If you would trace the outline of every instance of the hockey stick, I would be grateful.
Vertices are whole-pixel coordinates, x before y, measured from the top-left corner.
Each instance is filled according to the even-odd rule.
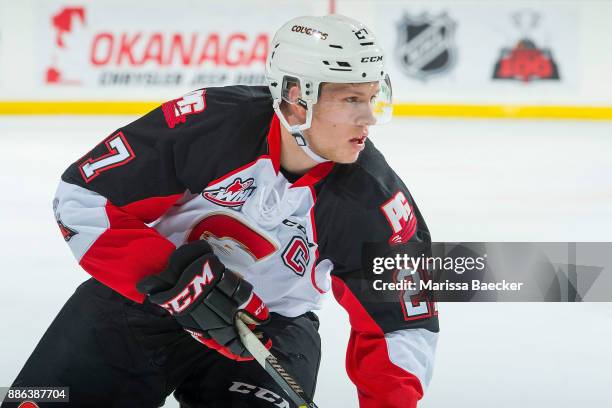
[[[294,404],[301,408],[317,408],[316,404],[308,399],[305,393],[298,383],[289,375],[278,361],[265,347],[255,335],[238,316],[235,320],[235,326],[242,342],[245,347],[279,386],[284,390]]]

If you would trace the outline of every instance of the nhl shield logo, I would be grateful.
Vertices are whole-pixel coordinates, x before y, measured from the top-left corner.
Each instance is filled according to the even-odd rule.
[[[454,42],[456,24],[445,12],[437,16],[430,16],[426,12],[414,18],[408,14],[404,15],[401,21],[397,24],[398,36],[395,53],[397,61],[401,69],[407,76],[418,79],[423,80],[447,71],[453,66],[456,58],[456,48]]]

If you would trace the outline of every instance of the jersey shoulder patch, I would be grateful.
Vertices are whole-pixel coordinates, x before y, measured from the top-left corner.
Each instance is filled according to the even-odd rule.
[[[173,99],[162,104],[161,108],[168,128],[172,129],[181,124],[188,122],[190,116],[202,114],[210,106],[215,113],[220,110],[227,111],[232,111],[241,106],[249,106],[255,102],[262,101],[269,101],[270,107],[272,104],[272,99],[267,87],[256,87],[236,85],[235,86],[215,87],[198,89],[190,92],[176,99]]]
[[[161,107],[167,126],[172,129],[181,123],[185,123],[189,115],[194,115],[203,112],[206,107],[206,98],[205,100],[206,89],[199,89],[186,94],[179,98],[168,101],[162,104]]]
[[[426,230],[426,226],[419,213],[406,186],[389,165],[381,154],[368,139],[365,148],[357,162],[347,165],[337,165],[331,188],[341,204],[337,206],[342,214],[336,214],[339,220],[343,218],[345,226],[352,226],[351,230],[355,232],[355,238],[367,241],[386,242],[390,247],[408,242],[419,228]]]

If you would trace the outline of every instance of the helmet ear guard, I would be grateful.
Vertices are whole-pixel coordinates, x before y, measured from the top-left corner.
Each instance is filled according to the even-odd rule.
[[[291,104],[296,103],[305,108],[308,106],[307,99],[312,104],[316,103],[318,98],[318,89],[313,86],[312,81],[302,81],[298,78],[287,75],[283,77],[281,92],[281,99]],[[300,97],[292,101],[289,95],[290,89],[294,87],[300,88]],[[301,89],[306,89],[303,96],[301,92]],[[317,91],[313,90],[317,89]]]
[[[281,97],[274,99],[273,107],[283,126],[292,133],[300,133],[311,126],[313,110],[312,107],[314,103],[311,94],[305,95],[302,91],[305,87],[300,79],[292,76],[287,75],[282,78],[282,84],[280,92]],[[292,125],[290,124],[282,111],[281,106],[283,103],[291,105],[298,105],[306,111],[306,119],[304,123]],[[290,94],[290,89],[296,87],[300,90],[299,96],[293,98]],[[302,134],[301,138],[306,142]],[[309,88],[313,85],[309,84]]]
[[[303,86],[301,81],[297,78],[290,76],[284,76],[282,81],[281,98],[274,99],[273,105],[275,112],[281,123],[291,134],[294,138],[296,142],[309,157],[318,163],[329,161],[315,153],[309,146],[303,132],[311,126],[313,114],[313,106],[317,99],[317,94],[307,90],[302,94],[301,90],[305,88],[309,90],[313,88],[312,82],[305,82]],[[282,103],[293,105],[297,104],[306,111],[306,115],[304,123],[300,124],[291,125],[287,120],[281,106]],[[290,89],[294,87],[300,88],[300,95],[296,97],[290,97]]]

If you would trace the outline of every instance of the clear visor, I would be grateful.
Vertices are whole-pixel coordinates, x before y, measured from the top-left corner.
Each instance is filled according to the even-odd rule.
[[[343,124],[361,126],[368,126],[388,123],[392,117],[392,89],[388,75],[385,79],[375,82],[348,84],[326,83],[321,86],[318,101],[314,107],[314,113],[316,118],[337,124]]]
[[[318,99],[314,105],[313,112],[314,119],[341,125],[370,126],[389,122],[392,117],[392,88],[388,74],[383,80],[364,83],[324,83],[320,84]],[[298,104],[305,108],[305,104],[301,99],[301,93],[297,79],[294,83],[290,78],[284,85],[283,100],[291,104]],[[288,90],[294,85],[298,85],[298,89],[291,92]]]

